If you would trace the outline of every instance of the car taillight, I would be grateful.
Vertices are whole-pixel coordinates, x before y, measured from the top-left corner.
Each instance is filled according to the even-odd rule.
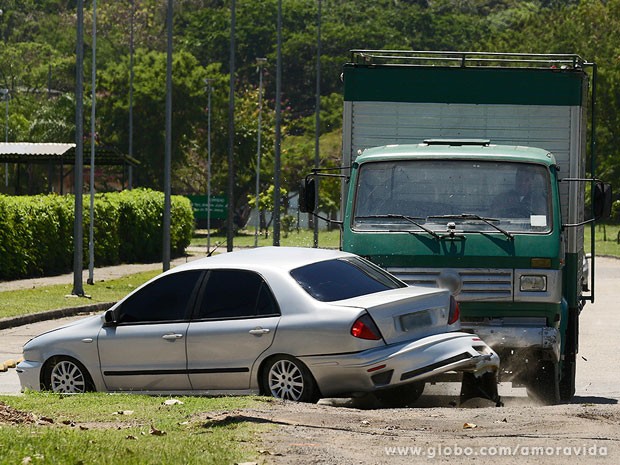
[[[382,338],[379,330],[369,315],[365,314],[357,319],[354,323],[351,328],[351,333],[354,337],[363,339],[372,340],[378,340]]]
[[[458,303],[453,296],[450,296],[450,308],[448,320],[448,324],[453,324],[459,320],[460,314],[460,308]]]

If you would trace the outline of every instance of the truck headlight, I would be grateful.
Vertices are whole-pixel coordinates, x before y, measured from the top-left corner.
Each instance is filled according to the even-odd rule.
[[[522,275],[520,278],[520,292],[547,292],[547,277],[543,275]]]

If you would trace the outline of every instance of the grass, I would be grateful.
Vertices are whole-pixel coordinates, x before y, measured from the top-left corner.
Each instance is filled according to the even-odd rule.
[[[258,458],[259,433],[266,431],[268,427],[234,415],[234,409],[264,406],[267,399],[255,397],[180,397],[181,404],[163,405],[165,398],[126,394],[108,394],[96,393],[70,396],[47,393],[30,392],[23,396],[0,396],[0,411],[6,411],[6,405],[23,412],[33,412],[40,420],[36,423],[9,424],[0,417],[0,464],[84,464],[88,463],[133,465],[142,464],[214,464],[256,462]],[[213,416],[225,416],[224,421],[209,421],[206,412]]]
[[[618,239],[620,231],[620,225],[595,225],[595,245],[596,255],[602,255],[620,257],[620,244],[618,243]],[[585,227],[585,236],[586,250],[590,251],[590,227]]]
[[[314,239],[313,230],[301,229],[287,233],[281,232],[280,241],[281,246],[313,247]],[[319,247],[324,248],[339,248],[340,244],[340,233],[339,228],[331,231],[320,231],[318,243]],[[236,247],[254,247],[255,239],[253,230],[243,230],[235,235],[233,245]],[[197,246],[206,247],[208,239],[205,230],[200,230],[191,242],[191,246]],[[220,249],[226,249],[226,237],[223,235],[211,234],[211,248],[218,244]],[[266,237],[264,233],[258,236],[258,245],[260,247],[273,245],[273,237],[270,230],[270,234]]]
[[[130,275],[114,280],[94,282],[96,283],[85,287],[85,292],[91,297],[88,299],[75,297],[70,295],[73,288],[72,284],[43,286],[39,288],[22,290],[5,291],[1,293],[0,306],[0,318],[15,316],[44,311],[107,302],[115,302],[148,280],[160,273],[160,271],[149,271]]]

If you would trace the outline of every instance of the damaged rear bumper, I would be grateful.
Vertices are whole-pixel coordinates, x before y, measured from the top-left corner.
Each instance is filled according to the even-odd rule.
[[[323,395],[327,397],[333,397],[368,392],[395,387],[409,383],[422,381],[449,371],[454,371],[470,373],[477,378],[487,373],[497,373],[499,366],[499,355],[477,336],[468,333],[454,332],[430,336],[413,342],[385,346],[353,354],[344,354],[325,356],[300,357],[309,368],[316,380]]]

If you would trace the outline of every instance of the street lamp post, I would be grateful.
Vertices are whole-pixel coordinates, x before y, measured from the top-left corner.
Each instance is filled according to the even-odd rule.
[[[170,270],[171,240],[170,236],[171,226],[171,171],[172,131],[172,81],[173,25],[173,0],[168,0],[166,21],[167,37],[166,87],[165,124],[165,149],[164,172],[164,200],[163,223],[163,271]]]
[[[228,143],[228,162],[227,193],[228,197],[227,220],[227,252],[233,252],[234,230],[234,183],[235,179],[234,164],[234,153],[235,129],[234,118],[235,102],[234,98],[235,82],[235,41],[236,19],[236,0],[231,0],[231,18],[230,35],[229,58],[229,96],[228,129],[229,134]]]
[[[205,78],[205,81],[208,98],[207,107],[207,255],[211,254],[210,253],[211,207],[211,112],[212,110],[211,105],[212,83],[215,79]]]
[[[318,0],[317,25],[317,61],[316,65],[317,69],[316,74],[316,88],[315,123],[315,155],[314,164],[316,169],[319,169],[320,158],[319,154],[320,128],[320,109],[321,89],[320,85],[321,75],[321,65],[320,61],[321,55],[321,0]],[[317,249],[319,240],[319,223],[318,218],[314,218],[313,225],[313,246]],[[318,207],[318,184],[315,193],[315,198],[314,202]]]
[[[9,89],[0,89],[0,94],[1,92],[5,101],[5,142],[8,143],[9,123],[9,97],[10,99]],[[8,187],[9,178],[8,173],[8,161],[5,164],[5,186]]]
[[[135,8],[135,0],[131,0],[130,34],[130,60],[129,91],[129,118],[128,151],[129,158],[133,158],[133,109],[134,65],[134,30]],[[133,167],[131,162],[128,167],[128,188],[133,190]]]
[[[275,117],[275,139],[274,162],[274,206],[273,229],[273,246],[280,246],[280,180],[281,158],[281,76],[282,62],[281,47],[282,39],[281,35],[282,23],[282,0],[278,0],[277,25],[276,82]]]
[[[92,46],[91,79],[91,140],[90,173],[90,202],[89,217],[90,221],[89,228],[89,271],[87,283],[94,286],[94,204],[95,190],[94,186],[95,180],[95,136],[96,126],[95,122],[96,118],[96,32],[97,22],[96,18],[97,6],[97,1],[93,0]]]
[[[82,224],[83,214],[83,199],[82,195],[83,187],[83,74],[83,28],[84,24],[83,7],[83,0],[78,0],[77,5],[77,34],[76,57],[76,85],[75,89],[76,107],[76,142],[74,172],[74,191],[75,203],[74,236],[73,240],[74,250],[74,256],[73,265],[74,271],[72,295],[84,296],[82,272],[83,262],[83,228]]]
[[[260,174],[261,152],[262,106],[263,82],[263,68],[267,61],[267,58],[257,58],[257,70],[259,74],[259,88],[258,121],[257,144],[257,155],[256,178],[256,191],[255,206],[256,210],[255,231],[255,237],[254,246],[258,248],[258,237],[260,225],[260,208],[259,204],[260,188]]]

